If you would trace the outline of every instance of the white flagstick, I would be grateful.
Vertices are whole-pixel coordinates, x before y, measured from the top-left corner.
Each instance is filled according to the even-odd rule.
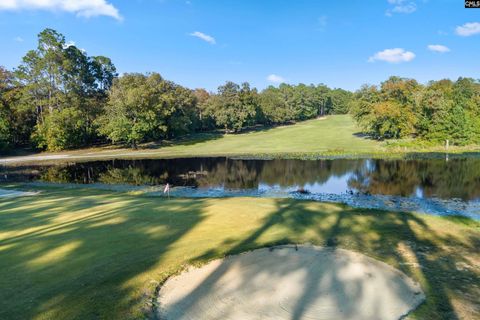
[[[170,198],[170,187],[169,183],[167,183],[164,189],[164,194],[167,193],[168,197],[169,200]]]

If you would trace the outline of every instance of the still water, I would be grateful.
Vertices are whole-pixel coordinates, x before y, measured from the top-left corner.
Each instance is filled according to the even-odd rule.
[[[32,181],[54,183],[73,183],[78,184],[148,186],[157,187],[157,194],[161,194],[161,187],[167,182],[173,186],[172,196],[207,197],[244,196],[286,197],[346,203],[358,207],[388,209],[402,211],[416,211],[441,215],[450,214],[460,214],[480,219],[480,158],[441,160],[443,159],[413,160],[378,160],[368,159],[350,160],[346,159],[326,160],[236,160],[225,158],[191,158],[187,159],[139,160],[117,160],[71,163],[52,166],[23,166],[0,168],[0,176],[11,181]]]

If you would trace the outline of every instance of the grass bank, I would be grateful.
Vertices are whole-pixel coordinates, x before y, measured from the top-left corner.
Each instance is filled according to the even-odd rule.
[[[370,157],[375,158],[430,157],[445,156],[445,148],[401,143],[386,143],[369,139],[361,135],[353,119],[347,115],[336,115],[325,118],[306,121],[292,125],[265,129],[238,134],[230,134],[208,133],[196,134],[177,140],[160,144],[143,144],[139,150],[125,149],[112,146],[100,148],[94,148],[56,153],[45,153],[28,156],[0,159],[0,164],[13,164],[21,162],[91,160],[115,158],[163,158],[213,156],[223,156],[249,158],[287,158],[306,159],[329,158],[351,158]],[[480,146],[470,147],[451,147],[449,151],[453,155],[466,152],[472,155],[480,154]]]
[[[125,193],[85,189],[36,188],[42,193],[36,196],[0,200],[0,319],[143,319],[152,308],[151,301],[157,286],[170,275],[180,271],[187,264],[200,264],[212,259],[268,245],[283,243],[310,243],[352,249],[389,263],[420,282],[427,296],[426,302],[409,317],[413,319],[478,319],[480,315],[480,251],[480,223],[463,218],[442,218],[423,215],[356,209],[341,205],[285,199],[259,199],[239,198],[217,199],[167,199]]]

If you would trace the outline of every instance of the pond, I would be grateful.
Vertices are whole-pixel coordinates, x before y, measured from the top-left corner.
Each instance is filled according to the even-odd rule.
[[[169,183],[173,186],[171,196],[202,197],[249,196],[266,197],[287,197],[332,202],[341,202],[356,207],[386,209],[401,211],[415,211],[439,215],[462,215],[480,219],[480,158],[454,159],[403,160],[349,159],[321,160],[238,160],[226,158],[186,158],[182,159],[117,160],[69,163],[45,166],[20,166],[0,168],[0,178],[9,181],[32,181],[38,183],[88,184],[96,187],[129,186],[133,189],[145,189],[155,195],[162,195],[162,189],[165,183]]]

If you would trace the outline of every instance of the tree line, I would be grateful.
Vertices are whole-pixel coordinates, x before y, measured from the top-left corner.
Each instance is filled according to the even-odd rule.
[[[431,81],[425,85],[418,84],[417,80],[397,77],[391,77],[379,86],[364,86],[355,93],[350,105],[350,111],[362,128],[364,132],[377,139],[389,139],[412,138],[434,144],[444,143],[449,139],[449,143],[459,145],[476,144],[480,143],[480,81],[469,78],[460,78],[456,81],[447,80]]]
[[[85,52],[73,45],[67,44],[63,35],[51,29],[47,29],[38,34],[38,45],[36,49],[26,52],[19,67],[12,71],[0,67],[0,149],[11,147],[30,145],[41,149],[58,150],[86,145],[93,142],[97,139],[97,119],[103,112],[103,107],[108,101],[109,91],[117,75],[115,67],[109,58],[102,56],[87,56]]]
[[[54,151],[86,146],[96,143],[127,143],[133,147],[142,142],[174,138],[194,132],[221,129],[227,132],[239,132],[250,126],[283,124],[333,113],[345,113],[352,93],[339,89],[332,90],[324,85],[293,85],[282,84],[278,88],[270,87],[260,92],[246,83],[239,85],[228,81],[214,93],[201,89],[191,90],[163,78],[157,73],[142,74],[130,73],[119,76],[113,63],[107,56],[88,56],[84,50],[66,42],[63,35],[53,29],[45,29],[38,36],[37,48],[26,53],[18,67],[11,71],[0,67],[0,149],[25,146]]]
[[[220,129],[230,132],[239,132],[250,126],[283,124],[329,114],[347,112],[347,104],[353,93],[340,89],[332,90],[324,85],[294,85],[282,84],[278,88],[270,87],[260,92],[246,83],[239,85],[228,81],[214,93],[201,89],[191,90],[163,78],[157,73],[142,74],[133,72],[119,76],[113,63],[107,56],[88,56],[86,52],[66,42],[63,35],[53,29],[46,29],[38,35],[38,47],[26,53],[18,67],[11,71],[0,67],[0,149],[25,146],[54,151],[87,146],[96,143],[127,143],[133,147],[142,142],[175,138],[192,132]]]
[[[480,85],[478,81],[463,77],[456,81],[442,80],[422,85],[411,79],[392,77],[378,86],[364,86],[354,93],[341,89],[332,89],[324,85],[297,85],[281,84],[277,87],[272,86],[260,91],[246,83],[238,84],[229,81],[220,86],[215,93],[202,89],[189,89],[163,78],[157,73],[130,73],[119,76],[112,61],[105,56],[88,56],[84,50],[66,42],[63,35],[53,29],[46,29],[38,35],[38,47],[27,52],[19,66],[12,71],[0,67],[0,150],[18,147],[32,147],[37,149],[54,151],[88,146],[97,143],[125,143],[135,148],[139,143],[174,138],[199,131],[222,130],[226,132],[239,132],[255,125],[271,126],[305,120],[325,115],[351,113],[360,125],[363,131],[374,139],[394,139],[412,137],[437,142],[448,139],[454,144],[480,143]]]

